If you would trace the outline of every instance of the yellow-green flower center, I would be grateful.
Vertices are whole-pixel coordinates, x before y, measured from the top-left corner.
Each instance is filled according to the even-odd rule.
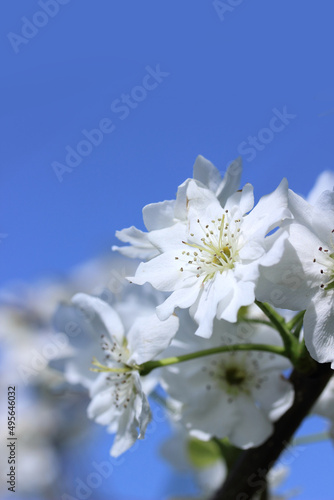
[[[225,371],[225,377],[226,381],[229,385],[233,385],[240,386],[245,381],[246,377],[246,372],[244,369],[237,366],[230,366],[232,367],[228,367]]]
[[[196,273],[197,278],[202,277],[204,281],[213,278],[217,271],[221,273],[227,270],[234,268],[236,262],[239,261],[239,251],[242,245],[240,232],[241,219],[230,220],[227,209],[223,215],[215,220],[211,220],[208,224],[204,225],[197,218],[198,229],[195,234],[191,232],[188,241],[181,242],[191,249],[182,251],[182,257],[176,257],[176,260],[180,260],[182,264],[179,271],[183,272],[186,269]]]

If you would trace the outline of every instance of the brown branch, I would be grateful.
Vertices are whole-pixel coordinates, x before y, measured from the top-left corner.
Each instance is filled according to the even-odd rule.
[[[295,370],[291,373],[290,380],[295,390],[295,398],[292,407],[275,423],[273,435],[265,443],[258,447],[243,451],[240,455],[221,488],[213,495],[212,500],[251,500],[255,494],[263,491],[266,486],[266,474],[274,464],[282,452],[289,446],[289,442],[301,423],[307,415],[324,389],[333,373],[329,364],[320,364],[316,363],[314,371],[310,374],[301,373]],[[300,452],[297,448],[291,448],[291,452],[296,459]]]

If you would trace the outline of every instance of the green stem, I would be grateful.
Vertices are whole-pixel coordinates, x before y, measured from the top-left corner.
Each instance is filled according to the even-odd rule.
[[[231,345],[226,345],[182,355],[166,358],[165,359],[149,361],[139,365],[139,370],[142,375],[146,375],[154,369],[179,363],[215,354],[236,351],[249,351],[253,350],[258,351],[263,351],[283,356],[289,359],[289,355],[284,347],[261,344],[233,344]]]
[[[286,327],[291,331],[294,327],[302,321],[305,313],[305,311],[301,311],[295,315],[290,321],[286,323]]]
[[[248,323],[263,324],[272,328],[273,328],[272,322],[260,319],[250,318],[244,318],[240,321],[243,323]]]
[[[300,336],[300,333],[303,326],[303,315],[296,324],[293,331],[293,336],[297,339],[299,340]],[[304,311],[303,312],[304,314]]]
[[[296,361],[298,353],[297,354],[298,343],[297,339],[295,339],[287,327],[284,319],[278,314],[276,310],[272,308],[269,304],[265,303],[255,300],[256,304],[268,318],[279,333],[283,341],[286,351],[289,355],[289,357],[293,363]]]

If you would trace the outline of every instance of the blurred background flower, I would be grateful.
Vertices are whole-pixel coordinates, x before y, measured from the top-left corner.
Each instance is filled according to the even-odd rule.
[[[148,427],[147,438],[121,457],[110,460],[110,441],[105,429],[86,419],[87,395],[80,387],[68,388],[56,369],[70,352],[70,345],[50,327],[50,319],[59,301],[67,301],[76,292],[103,294],[104,301],[122,293],[123,265],[110,265],[111,246],[118,243],[114,231],[133,225],[144,231],[141,210],[146,204],[175,197],[177,186],[192,175],[192,166],[198,153],[212,161],[223,175],[232,159],[242,154],[244,167],[242,183],[252,182],[257,199],[274,189],[285,175],[293,191],[307,195],[321,170],[333,170],[332,140],[334,75],[332,61],[334,5],[328,0],[318,5],[298,1],[216,2],[135,2],[113,3],[103,0],[97,3],[62,0],[18,0],[7,5],[1,20],[2,94],[0,194],[0,265],[1,457],[6,436],[7,386],[17,386],[18,477],[16,499],[45,500],[83,498],[129,500],[159,500],[176,496],[196,496],[202,493],[191,472],[176,471],[159,457],[159,447],[172,433],[160,403],[152,399],[153,422]],[[332,445],[329,441],[287,450],[281,461],[292,469],[283,491],[299,486],[304,490],[295,498],[331,500]],[[311,417],[298,434],[319,432],[328,429],[327,418]],[[12,498],[1,475],[1,498]],[[323,464],[317,471],[318,480],[314,482],[314,464]]]

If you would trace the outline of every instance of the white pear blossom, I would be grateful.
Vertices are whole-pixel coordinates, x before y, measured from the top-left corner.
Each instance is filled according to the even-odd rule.
[[[62,371],[67,381],[71,384],[79,384],[90,390],[92,384],[97,376],[87,368],[91,365],[92,357],[100,358],[101,348],[94,323],[76,307],[67,302],[62,302],[58,306],[53,317],[53,326],[55,330],[66,334],[69,344],[72,349],[72,355],[65,358],[57,366],[58,370]],[[117,287],[112,286],[112,289],[105,287],[96,288],[96,296],[109,304],[120,317],[125,331],[129,330],[136,319],[155,315],[155,308],[165,299],[165,294],[155,291],[149,284],[142,287],[130,285],[124,276],[135,269],[134,260],[121,258],[122,275],[118,275]],[[158,370],[154,370],[147,378],[146,385],[150,379],[153,388],[158,382]]]
[[[15,436],[19,442],[20,446],[17,452],[19,455],[18,468],[20,480],[20,493],[27,495],[34,495],[30,498],[36,498],[36,495],[40,494],[55,486],[60,479],[61,461],[53,442],[53,436],[55,429],[60,430],[57,427],[57,416],[52,408],[47,408],[40,397],[39,401],[30,402],[31,408],[27,407],[26,401],[20,404],[16,412],[24,417],[19,422]],[[0,455],[0,466],[2,471],[9,472],[8,459],[8,454],[4,452]],[[2,433],[0,440],[0,445],[4,451],[8,450],[7,446],[9,442],[7,438],[8,434]],[[0,494],[3,499],[8,497],[6,496],[8,485],[4,480],[0,485]],[[4,405],[0,405],[2,415],[6,415],[8,410]],[[25,399],[27,395],[20,391],[20,397]],[[7,389],[3,388],[3,395]]]
[[[18,384],[24,386],[43,384],[50,386],[61,382],[62,378],[59,373],[49,367],[49,363],[68,356],[73,352],[65,335],[53,332],[51,326],[44,316],[43,305],[49,307],[49,299],[46,295],[50,288],[46,289],[45,303],[41,300],[38,306],[32,302],[25,303],[22,296],[8,296],[5,302],[0,303],[0,349],[4,354],[1,361],[0,374],[3,383],[8,380],[8,384]],[[2,290],[3,297],[9,290]]]
[[[334,377],[332,377],[328,383],[325,389],[321,395],[318,399],[312,410],[312,413],[328,418],[331,424],[330,429],[330,434],[332,439],[334,440]]]
[[[247,448],[260,445],[270,436],[273,430],[272,422],[279,418],[292,404],[294,393],[292,386],[282,375],[282,371],[291,368],[291,364],[284,358],[269,352],[249,351],[236,351],[216,354],[184,362],[164,368],[163,373],[164,386],[170,397],[183,404],[180,419],[191,434],[200,439],[208,439],[213,436],[220,438],[228,437],[231,443],[240,448]],[[257,343],[275,345],[282,345],[281,339],[277,332],[268,326],[246,323],[236,324],[215,320],[213,335],[209,340],[190,335],[196,326],[190,324],[191,319],[183,315],[181,319],[180,330],[168,351],[174,356],[229,344],[242,343]]]
[[[310,204],[292,191],[289,191],[289,206],[294,217],[294,222],[288,227],[289,237],[285,243],[285,248],[281,261],[276,265],[262,270],[262,275],[256,292],[259,299],[267,301],[278,307],[294,310],[306,310],[304,318],[304,336],[306,345],[312,357],[320,363],[331,362],[334,369],[334,191],[325,191],[318,197],[314,206]]]
[[[110,305],[98,298],[84,294],[76,294],[72,300],[72,306],[86,315],[88,326],[96,336],[96,340],[101,343],[100,357],[104,354],[103,364],[111,371],[101,372],[89,386],[89,390],[92,400],[88,408],[88,416],[100,424],[108,426],[108,431],[116,434],[111,451],[111,456],[118,456],[132,446],[137,439],[144,437],[146,428],[151,418],[151,414],[149,405],[138,369],[138,365],[154,358],[168,346],[178,327],[178,320],[175,315],[162,323],[155,314],[139,316],[134,320],[130,328],[126,331],[119,315]],[[89,364],[85,369],[89,370]]]
[[[333,189],[334,185],[334,172],[327,170],[321,173],[318,177],[313,187],[309,193],[306,199],[311,205],[315,205],[323,192],[329,189]]]
[[[224,206],[212,191],[199,185],[193,179],[188,182],[186,193],[187,223],[177,223],[170,227],[150,234],[150,241],[160,250],[160,255],[145,263],[140,264],[134,277],[129,278],[134,284],[151,283],[156,289],[172,293],[162,305],[157,308],[158,317],[163,320],[169,317],[176,307],[188,308],[199,326],[195,334],[206,338],[210,338],[214,317],[232,322],[237,321],[237,314],[240,307],[252,304],[255,298],[254,289],[259,277],[259,265],[269,266],[278,262],[283,251],[284,232],[267,236],[269,232],[280,225],[282,220],[290,215],[287,205],[287,183],[285,178],[274,192],[262,198],[252,211],[254,200],[252,186],[248,184],[241,190],[228,197]]]
[[[136,258],[147,260],[159,255],[160,251],[159,239],[163,237],[163,233],[159,233],[160,230],[170,227],[177,223],[181,222],[186,223],[187,219],[187,199],[186,195],[187,187],[191,179],[187,179],[184,183],[179,186],[177,193],[176,200],[169,200],[161,202],[149,204],[143,208],[143,218],[145,226],[149,232],[144,232],[138,229],[133,226],[116,232],[116,236],[124,243],[130,243],[130,246],[120,247],[115,245],[111,248],[118,251],[127,257]],[[193,177],[198,185],[206,187],[216,195],[223,206],[228,197],[234,193],[239,187],[242,170],[241,157],[238,158],[230,164],[223,179],[218,170],[210,161],[199,155],[196,160],[193,169]],[[154,234],[154,240],[150,237]]]

